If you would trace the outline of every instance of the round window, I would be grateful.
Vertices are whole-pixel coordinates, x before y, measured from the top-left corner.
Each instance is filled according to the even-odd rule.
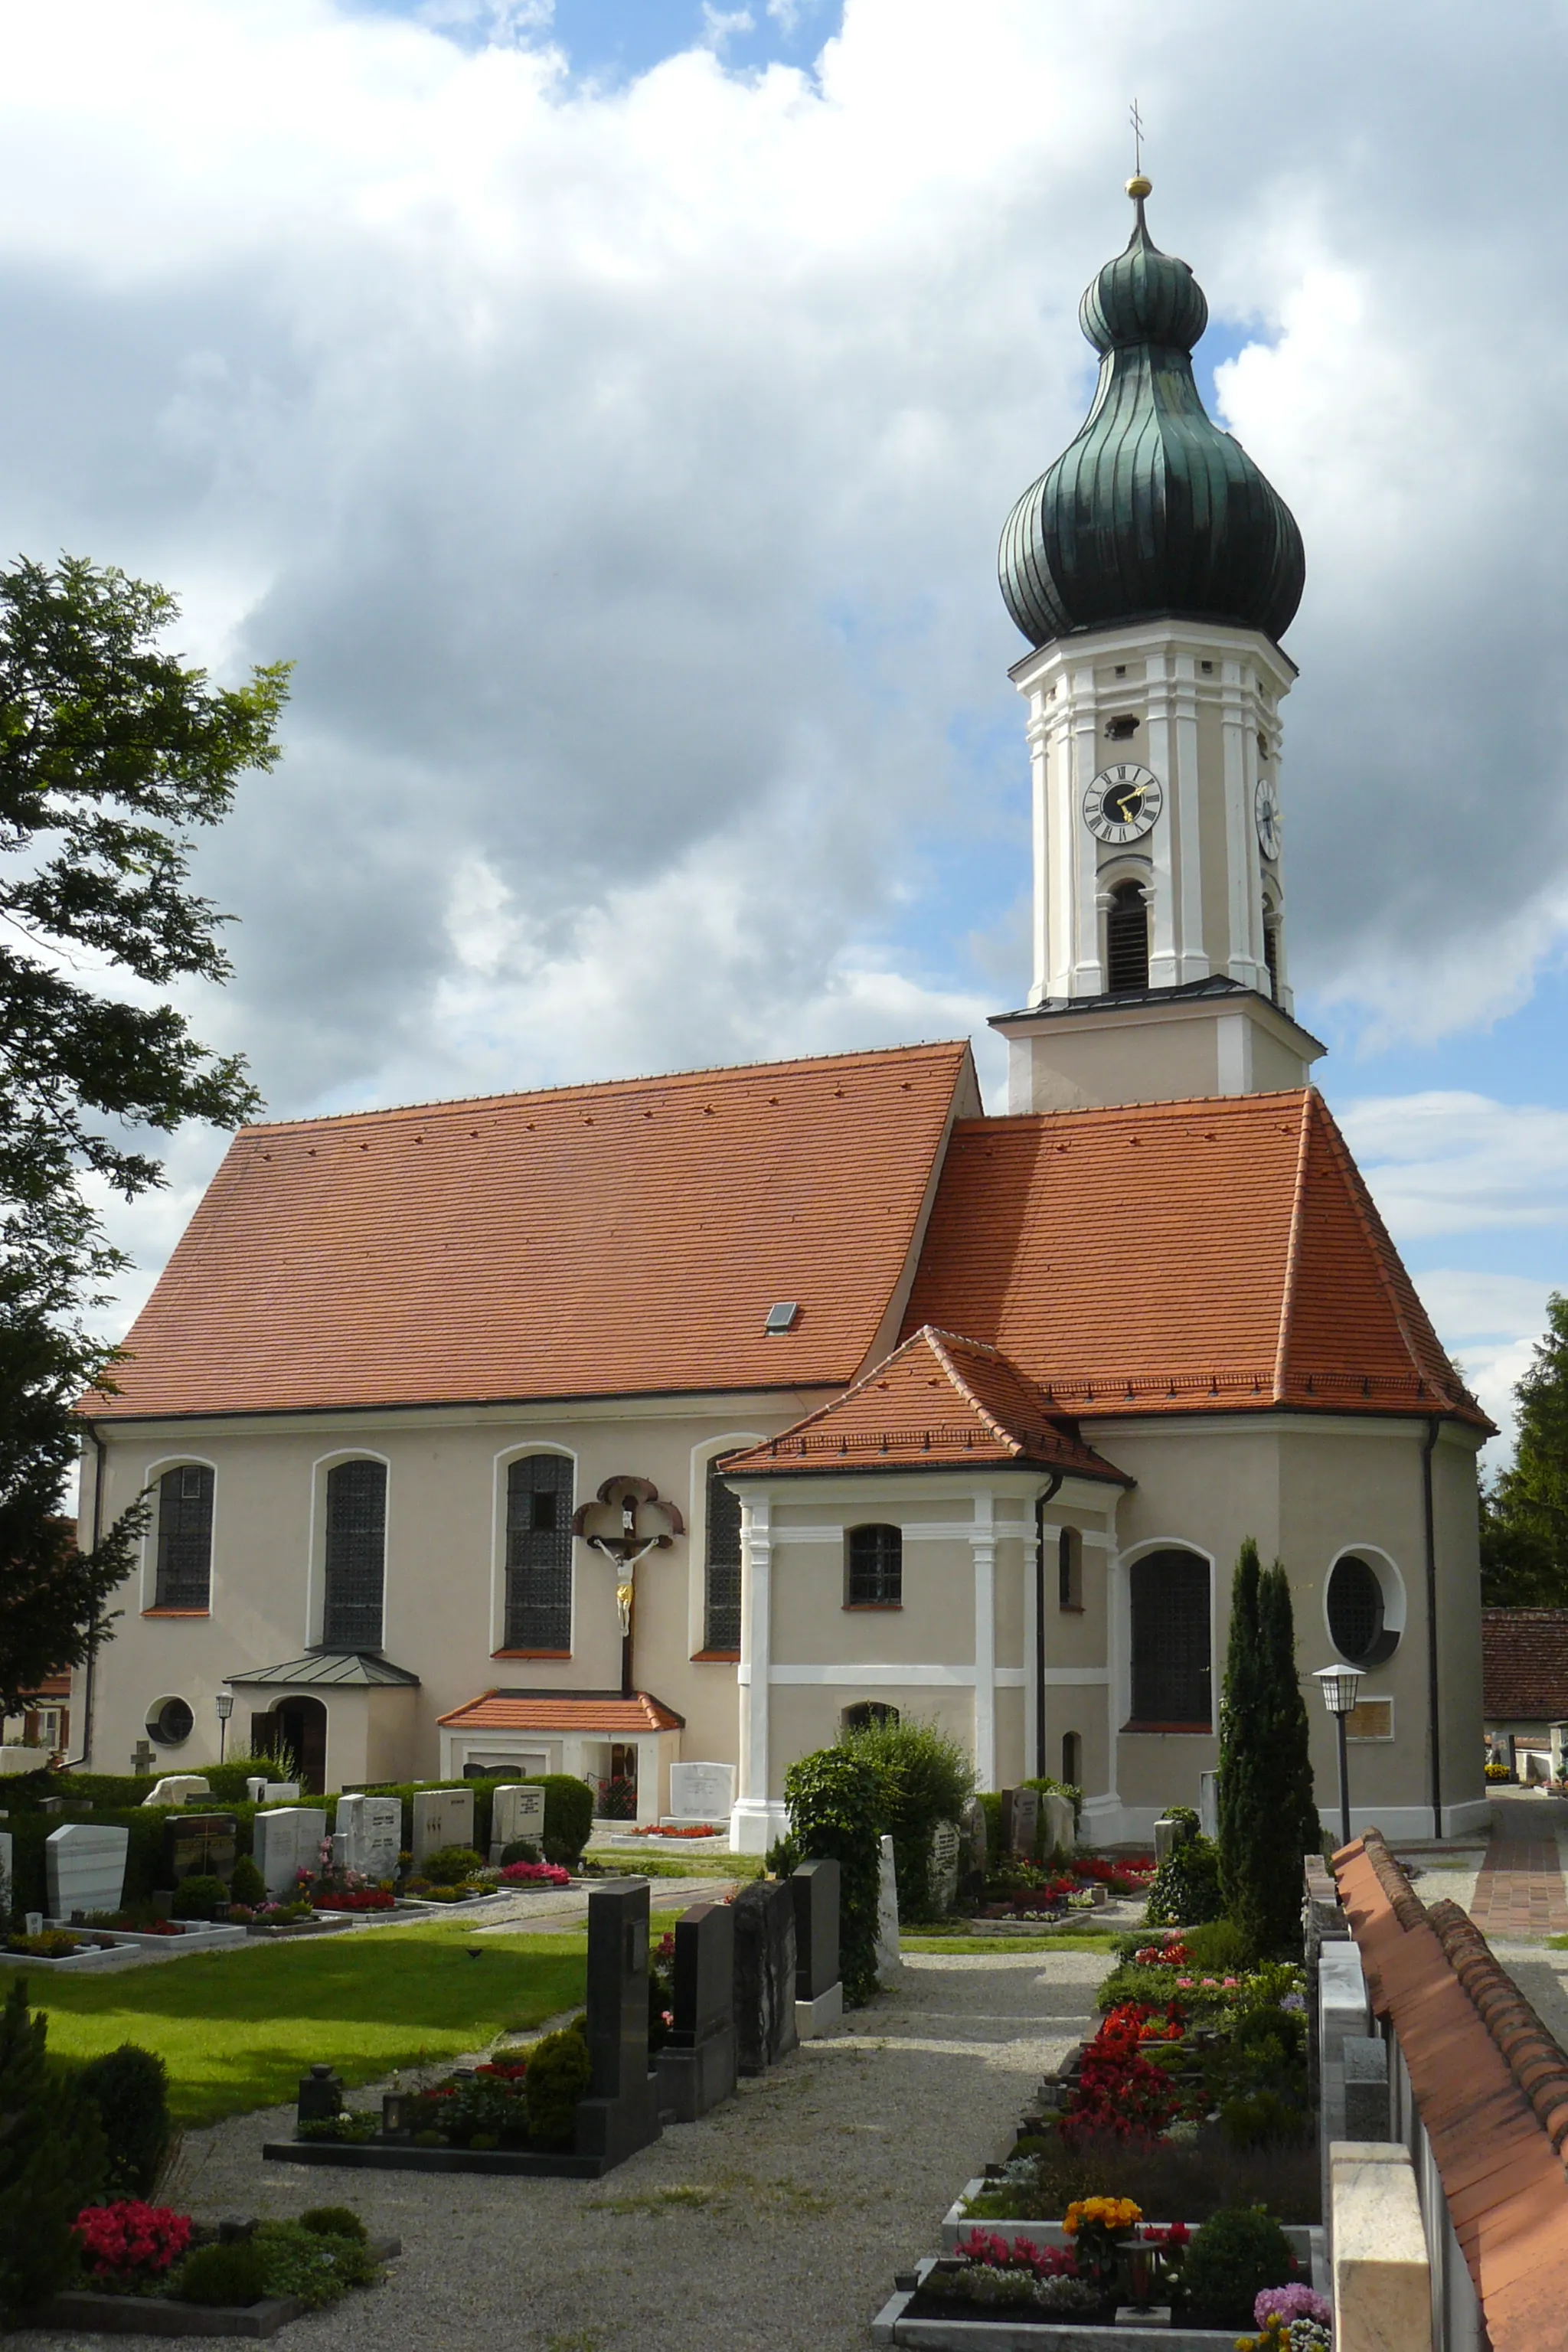
[[[1399,1631],[1385,1624],[1384,1590],[1376,1572],[1368,1560],[1349,1554],[1334,1564],[1326,1597],[1330,1635],[1344,1658],[1365,1669],[1383,1664],[1393,1654],[1399,1643]]]
[[[149,1738],[158,1744],[174,1747],[183,1744],[190,1736],[194,1727],[194,1715],[191,1707],[182,1697],[169,1697],[156,1704],[148,1716],[146,1728]]]

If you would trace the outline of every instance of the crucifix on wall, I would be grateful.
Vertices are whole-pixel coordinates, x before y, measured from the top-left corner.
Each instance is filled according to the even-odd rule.
[[[657,1487],[646,1479],[625,1474],[610,1477],[600,1486],[595,1499],[579,1507],[573,1518],[573,1532],[610,1561],[616,1573],[616,1600],[622,1639],[622,1696],[635,1696],[633,1642],[637,1567],[649,1551],[670,1547],[675,1537],[685,1533],[683,1518],[675,1504],[660,1499]]]

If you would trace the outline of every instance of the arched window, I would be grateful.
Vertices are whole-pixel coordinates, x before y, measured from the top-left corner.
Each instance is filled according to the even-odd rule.
[[[215,1473],[209,1465],[184,1465],[164,1473],[159,1482],[156,1562],[155,1608],[203,1612],[209,1608]]]
[[[1208,1561],[1188,1551],[1172,1549],[1149,1553],[1132,1563],[1130,1574],[1131,1611],[1131,1728],[1212,1730],[1210,1575]]]
[[[1081,1612],[1083,1607],[1081,1534],[1078,1529],[1063,1527],[1058,1533],[1058,1606],[1064,1612]]]
[[[741,1643],[742,1566],[742,1517],[740,1498],[721,1476],[716,1463],[709,1465],[706,1488],[704,1649],[709,1652],[739,1654]]]
[[[512,1461],[508,1469],[505,1648],[570,1654],[572,1645],[573,1465],[568,1456],[537,1453]]]
[[[1112,891],[1106,919],[1107,988],[1111,993],[1145,990],[1149,984],[1149,960],[1147,910],[1142,886],[1133,880],[1119,884]]]
[[[377,1650],[382,1644],[387,1475],[384,1463],[365,1458],[337,1464],[327,1473],[322,1643],[327,1649]]]
[[[847,1542],[847,1606],[901,1606],[901,1529],[889,1525],[867,1525],[849,1529]]]
[[[1063,1734],[1061,1744],[1061,1780],[1069,1787],[1081,1787],[1081,1738],[1075,1730]]]
[[[900,1719],[900,1712],[897,1707],[883,1702],[861,1701],[844,1708],[841,1717],[842,1727],[847,1733],[883,1724],[896,1725]]]
[[[1382,1581],[1372,1563],[1357,1555],[1345,1555],[1333,1565],[1325,1599],[1330,1633],[1336,1647],[1352,1663],[1367,1670],[1385,1663],[1398,1646],[1400,1632],[1385,1623],[1385,1599]]]

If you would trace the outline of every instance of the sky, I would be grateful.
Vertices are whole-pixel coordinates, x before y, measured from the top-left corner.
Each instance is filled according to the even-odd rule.
[[[1022,1001],[1029,883],[1023,709],[1005,674],[1023,649],[994,589],[995,539],[1014,499],[1077,431],[1093,381],[1075,316],[1081,286],[1127,236],[1128,102],[1142,107],[1154,236],[1192,262],[1212,306],[1199,385],[1294,509],[1307,542],[1308,592],[1285,644],[1301,674],[1285,710],[1286,921],[1299,1014],[1331,1049],[1318,1073],[1449,1347],[1500,1420],[1568,1264],[1568,970],[1564,401],[1568,389],[1559,134],[1568,15],[1544,4],[1479,17],[1454,5],[1025,0],[0,0],[0,549],[48,558],[62,548],[166,583],[184,605],[172,645],[223,678],[280,657],[295,664],[284,761],[200,848],[199,884],[234,915],[232,983],[183,998],[204,1038],[247,1055],[272,1117],[970,1033],[995,1108],[1003,1064],[985,1016]],[[110,1219],[139,1264],[110,1318],[122,1328],[199,1196],[224,1139],[197,1130],[172,1145],[167,1192]]]

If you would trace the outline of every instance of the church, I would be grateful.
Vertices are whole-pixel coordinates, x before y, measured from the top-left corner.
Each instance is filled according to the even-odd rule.
[[[940,1721],[971,1749],[984,1788],[1051,1772],[1082,1788],[1086,1837],[1140,1839],[1214,1767],[1232,1566],[1248,1535],[1290,1572],[1301,1670],[1349,1661],[1364,1672],[1349,1746],[1353,1820],[1401,1837],[1466,1832],[1484,1822],[1476,1457],[1490,1425],[1451,1367],[1310,1071],[1323,1048],[1295,1019],[1287,943],[1281,710],[1297,672],[1281,646],[1305,583],[1301,538],[1284,500],[1202,406],[1190,359],[1208,312],[1190,267],[1153,245],[1137,177],[1131,238],[1085,291],[1079,320],[1100,361],[1093,407],[1073,443],[1018,499],[1001,538],[1001,593],[1028,647],[1016,666],[1033,775],[1033,975],[1026,1003],[995,1018],[1010,1063],[1006,1113],[986,1116],[964,1041],[259,1125],[239,1132],[132,1332],[115,1389],[84,1402],[83,1541],[148,1489],[154,1511],[112,1635],[74,1680],[75,1741],[97,1769],[199,1769],[225,1739],[288,1743],[312,1788],[495,1771],[581,1774],[609,1812],[651,1822],[698,1789],[743,1851],[778,1834],[786,1768],[852,1722],[891,1710]],[[1313,1703],[1314,1759],[1325,1821],[1337,1821],[1333,1724]]]

